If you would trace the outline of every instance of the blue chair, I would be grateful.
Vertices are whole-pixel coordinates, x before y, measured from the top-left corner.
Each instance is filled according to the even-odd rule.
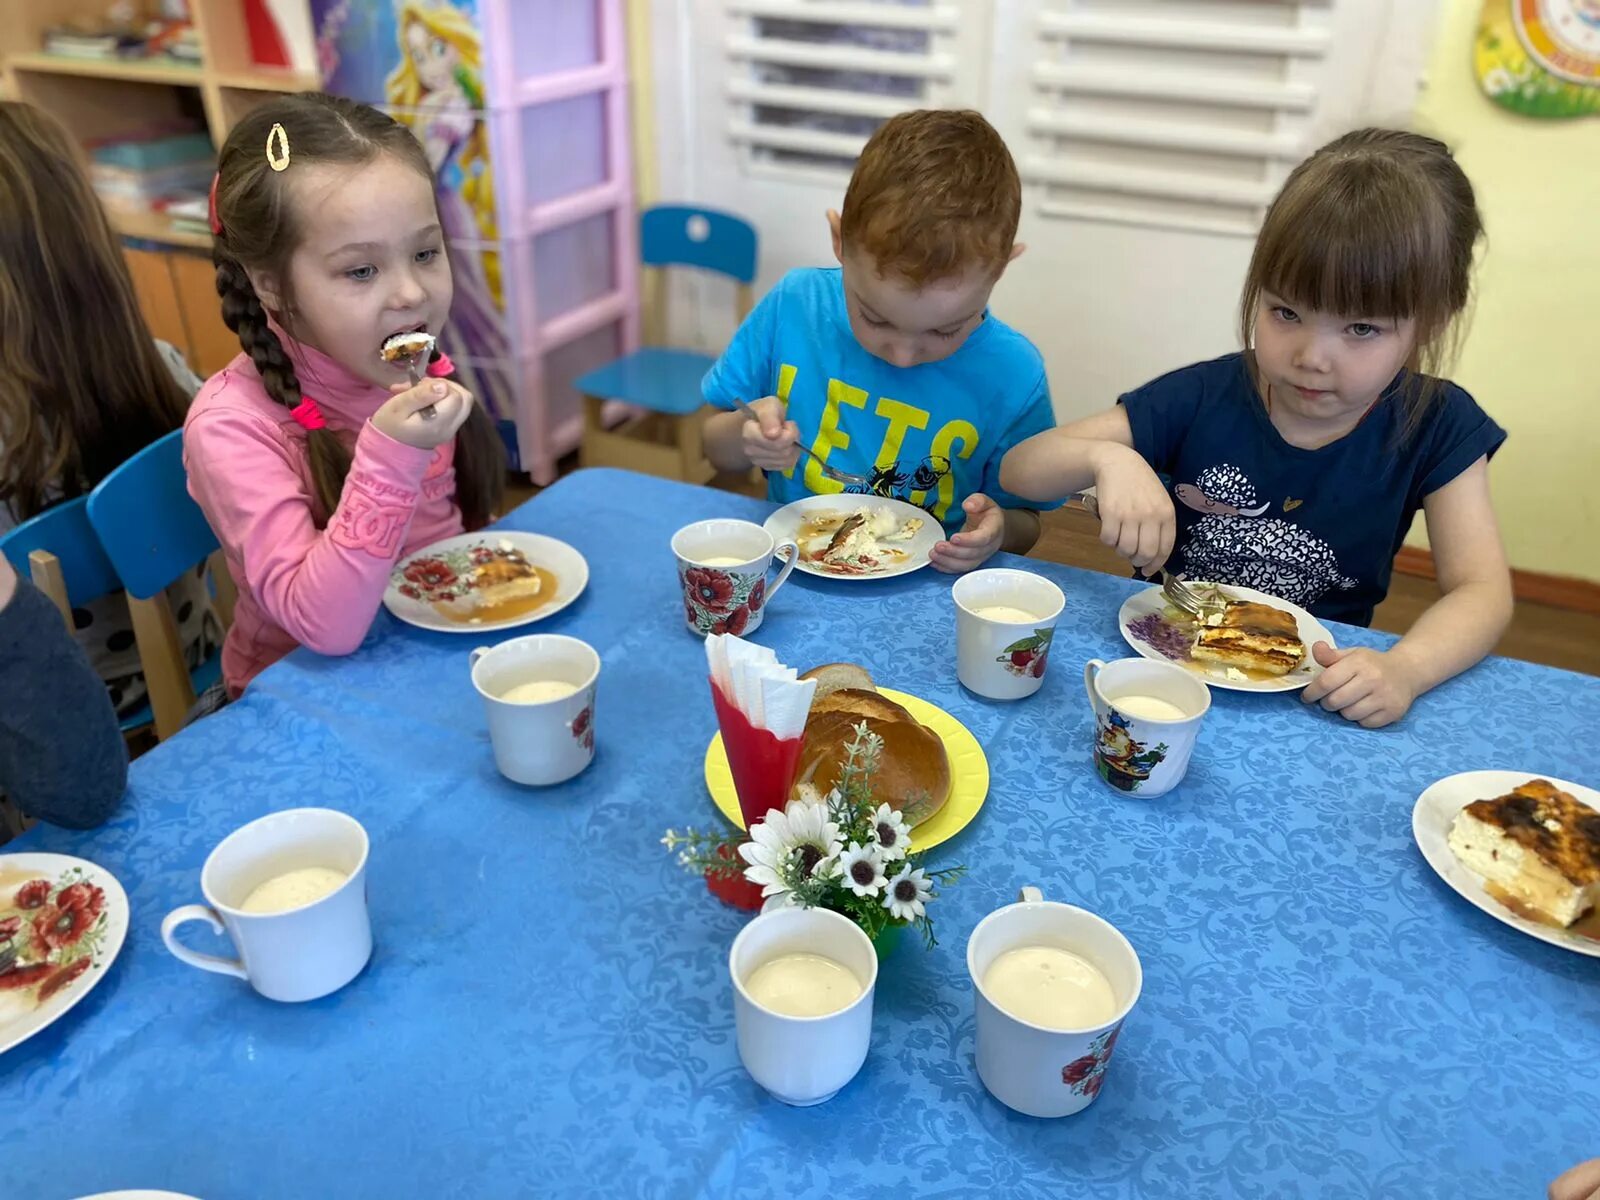
[[[715,358],[696,351],[650,345],[579,377],[574,384],[585,400],[585,418],[580,460],[583,466],[614,466],[692,482],[704,482],[713,474],[701,451],[702,398],[700,384]],[[721,275],[734,280],[736,318],[742,321],[752,306],[751,286],[756,276],[758,241],[754,227],[739,218],[717,210],[679,206],[659,206],[646,210],[640,217],[641,261],[646,268],[647,302],[644,308],[660,327],[665,328],[666,267],[687,267]],[[631,405],[634,412],[614,428],[608,427],[607,402]]]
[[[76,629],[72,610],[121,589],[121,582],[98,540],[88,518],[86,496],[63,502],[19,525],[0,539],[0,549],[19,573],[30,578],[35,587],[56,605],[69,631]],[[153,718],[148,702],[119,721],[124,733],[150,725]]]
[[[90,494],[87,505],[88,519],[126,592],[158,737],[164,739],[179,730],[197,695],[220,677],[220,653],[191,674],[186,665],[176,622],[164,591],[188,571],[210,558],[218,612],[225,625],[231,623],[234,591],[219,551],[219,543],[198,506],[188,494],[182,458],[182,431],[174,431],[148,446],[107,476]]]

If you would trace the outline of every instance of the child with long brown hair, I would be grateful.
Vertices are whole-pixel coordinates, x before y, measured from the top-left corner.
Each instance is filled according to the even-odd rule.
[[[190,489],[219,536],[240,594],[224,651],[224,678],[235,696],[258,672],[299,644],[325,654],[350,654],[369,631],[396,558],[418,547],[488,522],[505,485],[503,450],[492,422],[467,391],[449,379],[448,359],[438,360],[414,387],[379,355],[384,341],[399,332],[440,332],[450,311],[452,284],[427,160],[409,130],[369,106],[324,94],[279,97],[256,108],[234,127],[222,149],[214,192],[214,259],[224,319],[238,335],[244,352],[205,385],[184,426]]]
[[[1105,540],[1147,574],[1172,561],[1191,578],[1249,586],[1302,605],[1320,617],[1367,625],[1388,588],[1393,562],[1418,509],[1424,513],[1443,594],[1390,650],[1312,648],[1323,670],[1302,696],[1369,728],[1399,720],[1417,696],[1479,661],[1493,649],[1511,616],[1510,578],[1490,498],[1487,465],[1506,436],[1464,390],[1440,378],[1469,298],[1473,254],[1482,229],[1471,184],[1442,143],[1413,133],[1366,128],[1338,138],[1295,168],[1268,211],[1248,270],[1240,312],[1244,351],[1173,372],[1125,395],[1111,409],[1024,442],[1002,464],[1003,486],[1033,499],[1063,497],[1094,484]]]
[[[56,120],[28,104],[0,100],[0,534],[64,501],[86,493],[131,456],[178,427],[200,382],[173,347],[153,340],[141,316],[118,241],[81,165],[79,148]],[[146,693],[126,602],[117,594],[83,605],[73,613],[76,638],[107,685],[115,708],[124,716],[143,704]],[[221,638],[202,579],[189,576],[168,593],[191,666],[197,665]]]

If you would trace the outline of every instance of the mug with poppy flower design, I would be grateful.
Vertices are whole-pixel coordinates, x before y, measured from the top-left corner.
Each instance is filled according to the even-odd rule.
[[[1142,965],[1133,947],[1119,930],[1097,915],[1071,905],[1045,900],[1037,887],[1023,887],[1016,902],[990,913],[974,928],[967,945],[967,964],[976,997],[976,1069],[987,1090],[1001,1103],[1026,1115],[1043,1118],[1069,1115],[1085,1109],[1099,1095],[1122,1025],[1138,1000],[1142,987]],[[995,960],[1005,952],[1028,947],[1053,947],[1070,952],[1098,968],[1110,985],[1115,1007],[1108,1018],[1086,1028],[1050,1028],[1010,1013],[987,994],[984,981]]]
[[[798,547],[793,540],[779,542],[761,525],[737,519],[708,519],[684,527],[674,535],[671,542],[683,591],[685,621],[689,630],[698,635],[720,634],[749,635],[761,626],[769,602],[790,575],[798,560]],[[775,555],[785,560],[775,580],[768,586],[767,573]]]

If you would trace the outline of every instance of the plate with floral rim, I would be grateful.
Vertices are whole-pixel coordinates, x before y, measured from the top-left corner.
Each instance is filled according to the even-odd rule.
[[[480,634],[523,626],[553,616],[577,600],[587,587],[590,567],[581,553],[565,542],[539,534],[501,530],[487,530],[447,538],[417,551],[396,563],[383,597],[384,606],[398,619],[417,627],[440,632]],[[537,571],[542,585],[538,593],[487,608],[462,603],[471,593],[478,569],[500,558]]]
[[[11,1048],[58,1020],[96,986],[119,954],[130,922],[126,895],[116,879],[97,865],[74,857],[45,853],[0,854],[0,1053]]]
[[[912,827],[912,852],[916,855],[952,838],[974,820],[986,800],[990,784],[990,769],[984,749],[967,727],[945,710],[915,696],[887,688],[877,688],[879,694],[905,708],[917,722],[934,732],[944,745],[950,769],[951,789],[944,805],[927,820]],[[704,772],[706,783],[716,808],[739,829],[745,828],[728,760],[720,732],[713,737],[705,753]]]
[[[1294,670],[1283,676],[1251,676],[1237,669],[1193,659],[1187,650],[1194,637],[1194,625],[1171,605],[1159,584],[1133,594],[1120,606],[1117,625],[1125,641],[1140,655],[1150,660],[1174,662],[1194,672],[1210,687],[1247,692],[1274,693],[1302,690],[1323,670],[1311,655],[1311,647],[1319,640],[1337,648],[1335,638],[1323,623],[1298,605],[1249,587],[1188,581],[1200,588],[1215,588],[1229,599],[1260,603],[1286,611],[1296,619],[1299,635],[1307,650],[1306,659]]]

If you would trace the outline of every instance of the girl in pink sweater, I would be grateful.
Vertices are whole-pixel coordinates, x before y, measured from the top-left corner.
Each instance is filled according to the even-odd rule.
[[[406,128],[368,106],[332,96],[285,96],[257,107],[234,127],[221,152],[213,194],[214,259],[224,319],[238,335],[244,352],[204,386],[187,415],[184,442],[190,489],[219,538],[240,594],[222,658],[229,692],[236,696],[255,675],[299,644],[331,656],[351,653],[361,644],[374,618],[396,559],[422,546],[486,523],[499,501],[504,479],[503,453],[492,422],[467,391],[449,379],[449,360],[439,357],[418,387],[379,356],[383,343],[396,332],[440,332],[449,312],[453,288],[427,158]]]

